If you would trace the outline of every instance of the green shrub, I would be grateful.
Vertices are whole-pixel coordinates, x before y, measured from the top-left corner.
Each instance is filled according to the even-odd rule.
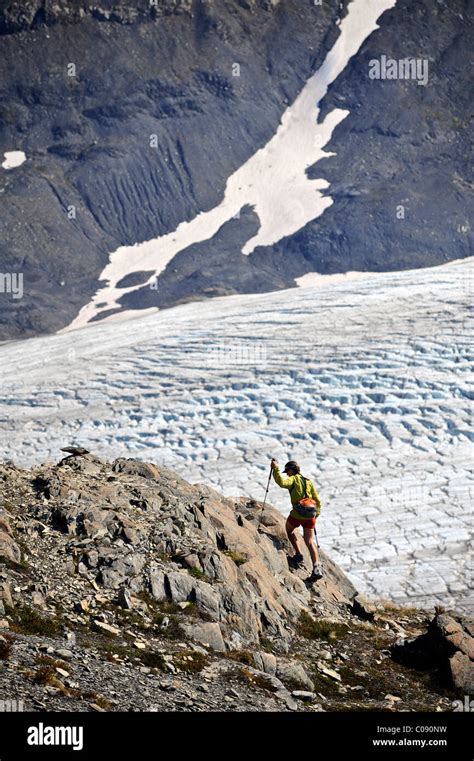
[[[236,661],[245,665],[255,667],[255,662],[254,657],[252,653],[248,651],[229,651],[227,654],[227,658],[231,660]]]
[[[54,668],[50,665],[43,665],[34,673],[33,680],[36,684],[47,685],[51,685],[56,686],[58,681]]]
[[[75,689],[74,696],[82,699],[86,699],[91,700],[97,705],[104,710],[108,710],[112,709],[112,704],[104,696],[99,694],[94,691],[87,691],[81,692]]]
[[[311,640],[319,639],[323,639],[327,641],[333,641],[343,636],[347,633],[348,629],[347,625],[341,623],[322,620],[314,620],[305,610],[301,611],[297,626],[297,634]]]
[[[115,642],[111,641],[110,642],[102,642],[98,644],[93,644],[97,649],[106,656],[108,660],[116,663],[118,661],[112,655],[117,655],[121,658],[131,658],[135,654],[132,650],[130,646],[121,645]]]
[[[187,569],[190,574],[194,577],[198,579],[202,579],[205,578],[205,572],[200,569],[193,567],[191,567]]]
[[[263,651],[269,653],[273,653],[273,646],[272,641],[265,637],[260,637],[259,641],[260,647]]]
[[[245,564],[247,562],[248,558],[236,552],[232,551],[225,551],[224,555],[226,555],[238,566]]]
[[[174,664],[182,671],[189,673],[199,673],[205,666],[209,664],[209,658],[203,653],[187,650],[174,655]]]
[[[178,603],[172,601],[166,600],[162,600],[157,603],[157,609],[164,614],[173,614],[183,612]]]
[[[72,670],[70,665],[60,660],[52,658],[46,655],[40,655],[35,657],[35,661],[38,665],[45,666],[50,666],[53,668],[60,668],[69,672]]]
[[[11,627],[13,631],[28,635],[42,635],[48,637],[54,637],[61,633],[62,625],[62,621],[58,616],[54,617],[46,617],[42,615],[34,609],[26,605],[13,608],[7,607],[7,613],[12,621]]]
[[[139,652],[139,658],[142,664],[150,668],[157,668],[161,670],[165,670],[165,661],[162,654],[152,651],[143,650]]]
[[[161,624],[162,624],[165,618],[164,614],[156,613],[153,620],[155,624],[160,627],[159,634],[163,637],[170,639],[182,639],[183,635],[183,631],[180,626],[175,616],[166,616],[170,619],[166,628],[161,628]]]

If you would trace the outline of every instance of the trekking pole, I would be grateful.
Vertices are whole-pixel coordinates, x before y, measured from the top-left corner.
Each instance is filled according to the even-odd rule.
[[[320,547],[317,533],[316,528],[316,523],[314,529],[316,542],[318,551],[319,562],[321,565],[321,569],[322,567],[322,560],[320,552]]]
[[[270,465],[270,470],[266,489],[265,494],[264,500],[260,514],[258,524],[257,531],[259,531],[262,517],[266,502],[267,496],[269,489],[272,473],[272,469]]]

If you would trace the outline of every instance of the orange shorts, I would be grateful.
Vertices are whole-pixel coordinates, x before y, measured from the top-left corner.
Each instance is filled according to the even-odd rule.
[[[309,528],[314,529],[316,524],[316,517],[311,518],[307,519],[298,519],[289,515],[287,521],[292,528],[295,528],[299,526],[303,526],[303,528]]]

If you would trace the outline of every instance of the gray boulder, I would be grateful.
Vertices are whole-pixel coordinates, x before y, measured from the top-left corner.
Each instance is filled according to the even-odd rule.
[[[194,599],[196,604],[202,612],[213,620],[216,621],[220,620],[220,599],[217,593],[215,593],[210,585],[202,582],[196,582],[194,590]]]
[[[220,627],[218,623],[210,622],[203,623],[191,624],[185,623],[180,625],[186,636],[211,649],[220,652],[225,652],[226,648]]]
[[[158,601],[166,599],[167,595],[165,583],[165,575],[163,571],[155,568],[151,568],[150,571],[150,590],[153,597]]]
[[[352,613],[362,619],[367,620],[373,620],[376,614],[377,608],[375,604],[371,601],[364,595],[362,593],[358,593],[353,599],[352,604]]]
[[[123,473],[131,475],[137,475],[143,478],[157,480],[160,476],[160,472],[156,465],[133,459],[118,458],[113,464],[112,467],[115,472]]]
[[[172,572],[166,574],[166,579],[165,583],[172,601],[177,603],[190,600],[192,597],[196,583],[195,579],[186,572]]]
[[[254,660],[257,668],[263,672],[272,676],[276,676],[277,664],[277,658],[273,654],[262,651],[258,651],[254,653]]]
[[[288,661],[278,660],[276,671],[276,675],[285,685],[293,690],[306,690],[312,692],[314,689],[314,685],[301,664],[297,661]]]
[[[21,551],[14,539],[9,534],[4,531],[0,530],[0,561],[7,561],[18,565],[21,561]]]

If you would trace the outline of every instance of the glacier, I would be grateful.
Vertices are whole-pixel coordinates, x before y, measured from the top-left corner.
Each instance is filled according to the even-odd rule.
[[[106,458],[131,456],[172,466],[190,481],[211,484],[229,495],[263,499],[270,457],[299,459],[303,473],[315,480],[324,506],[318,525],[319,541],[364,592],[418,605],[449,604],[472,610],[472,388],[471,317],[473,289],[473,263],[468,259],[428,269],[375,274],[337,281],[314,279],[319,285],[255,295],[236,295],[178,306],[155,314],[82,328],[73,332],[0,345],[0,456],[23,466],[58,459],[59,447],[75,442]],[[268,499],[285,513],[289,508],[288,494],[272,483]]]

